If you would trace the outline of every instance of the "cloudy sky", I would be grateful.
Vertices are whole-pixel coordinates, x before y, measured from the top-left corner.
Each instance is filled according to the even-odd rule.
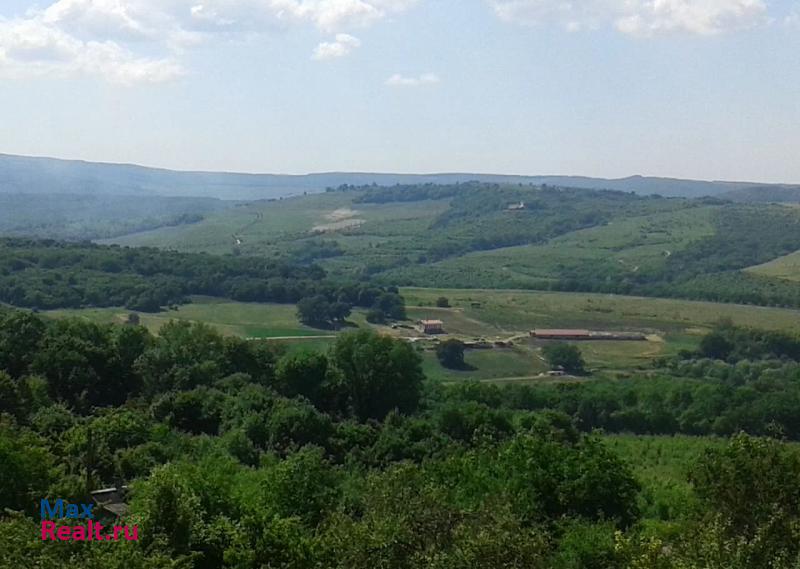
[[[1,0],[0,5],[0,152],[143,164],[175,168],[295,173],[337,170],[413,172],[455,171],[616,176],[639,174],[718,179],[800,182],[800,0]]]

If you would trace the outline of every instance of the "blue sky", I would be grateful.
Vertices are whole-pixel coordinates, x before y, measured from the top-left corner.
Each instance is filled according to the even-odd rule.
[[[589,0],[569,2],[550,0],[57,0],[3,0],[0,9],[0,152],[143,164],[173,168],[295,173],[338,170],[413,172],[466,171],[529,174],[573,174],[616,177],[634,174],[800,183],[800,0]]]

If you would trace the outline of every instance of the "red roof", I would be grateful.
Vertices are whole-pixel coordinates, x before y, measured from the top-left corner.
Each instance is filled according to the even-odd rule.
[[[562,329],[536,329],[531,333],[536,336],[547,336],[570,337],[583,337],[590,336],[591,332],[588,330]]]

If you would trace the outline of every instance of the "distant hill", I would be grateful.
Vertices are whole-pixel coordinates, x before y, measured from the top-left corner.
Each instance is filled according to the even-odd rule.
[[[760,185],[757,186],[739,189],[721,194],[719,197],[737,202],[746,203],[800,203],[800,186],[790,186]]]
[[[213,172],[183,172],[123,164],[109,164],[0,154],[0,193],[20,193],[212,197],[222,199],[268,199],[323,191],[328,187],[373,184],[383,185],[406,184],[448,184],[470,181],[493,183],[528,183],[592,189],[611,189],[648,195],[653,194],[676,197],[716,196],[758,186],[751,182],[716,182],[635,176],[619,179],[608,179],[573,176],[523,176],[467,173],[417,174],[357,173],[336,172],[301,175],[249,174]]]

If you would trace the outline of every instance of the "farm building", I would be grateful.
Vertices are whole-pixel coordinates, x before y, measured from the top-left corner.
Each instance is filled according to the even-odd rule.
[[[644,334],[635,332],[601,332],[585,330],[561,329],[537,329],[530,332],[530,336],[536,339],[551,340],[574,341],[600,340],[631,341],[646,341],[647,337]]]
[[[539,339],[564,340],[587,340],[592,339],[592,333],[588,330],[553,329],[537,329],[530,332],[531,337]]]
[[[422,320],[419,322],[422,331],[426,334],[440,334],[444,333],[443,322],[439,320]]]

